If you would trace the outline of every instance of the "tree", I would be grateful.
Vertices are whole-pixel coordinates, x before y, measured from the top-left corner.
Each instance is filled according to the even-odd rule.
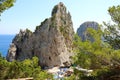
[[[83,68],[92,69],[93,71],[93,73],[89,77],[85,75],[81,72],[80,71],[75,69],[74,71],[76,76],[79,77],[80,80],[102,80],[104,79],[100,79],[102,78],[103,75],[103,78],[105,73],[107,77],[107,75],[110,76],[114,75],[117,73],[113,73],[113,75],[111,71],[108,71],[112,69],[110,68],[113,67],[117,65],[118,67],[120,64],[120,50],[114,50],[109,44],[102,41],[101,38],[102,34],[103,34],[101,30],[93,30],[92,28],[88,28],[90,29],[87,29],[87,34],[88,34],[93,37],[94,41],[94,42],[89,41],[89,39],[85,41],[82,42],[80,38],[78,37],[80,36],[75,35],[74,42],[73,42],[75,49],[75,56],[73,57],[74,63],[74,64],[78,65]],[[111,74],[109,75],[110,74],[106,74],[110,72]],[[99,77],[101,77],[101,78],[99,79]]]
[[[105,23],[104,21],[105,26],[107,27],[104,31],[104,38],[106,39],[106,43],[107,42],[115,49],[120,49],[120,5],[116,6],[113,6],[108,9],[109,15],[110,13],[111,18],[114,23],[115,24]]]
[[[0,15],[6,10],[13,6],[15,1],[17,0],[0,0]]]
[[[82,42],[78,36],[77,35],[75,36],[74,45],[76,47],[75,50],[76,56],[74,57],[75,63],[84,68],[93,69],[101,68],[103,66],[101,65],[106,65],[110,63],[110,58],[109,60],[110,56],[109,58],[110,53],[109,53],[111,50],[110,46],[102,42],[101,37],[102,33],[101,30],[96,30],[98,31],[91,29],[93,28],[89,28],[88,30],[87,28],[87,33],[94,38],[94,42],[92,42],[88,40],[87,40],[83,42]]]

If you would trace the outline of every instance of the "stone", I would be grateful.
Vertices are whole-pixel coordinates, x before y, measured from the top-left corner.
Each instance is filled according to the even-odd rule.
[[[87,37],[87,32],[86,34],[87,28],[92,28],[96,30],[98,30],[99,26],[100,25],[96,22],[92,21],[88,21],[86,22],[85,22],[82,24],[80,26],[77,30],[77,33],[78,35],[81,39],[83,41],[87,40],[89,37],[88,35]],[[94,40],[94,39],[90,37],[90,41],[93,42]]]
[[[10,49],[8,51],[9,54],[7,54],[7,60],[10,61],[10,62],[15,60],[16,58],[16,51],[17,49],[15,44],[13,42],[10,46]]]
[[[72,46],[74,34],[73,26],[70,13],[66,11],[66,9],[65,5],[61,2],[59,4],[54,7],[50,18],[45,19],[42,23],[41,21],[41,25],[37,26],[35,32],[32,32],[29,30],[28,29],[24,31],[20,30],[19,35],[18,33],[14,39],[13,39],[12,43],[14,43],[17,49],[16,50],[16,54],[14,59],[13,57],[13,59],[21,61],[26,59],[28,58],[32,58],[33,56],[37,56],[39,58],[39,62],[40,66],[45,67],[58,66],[63,65],[64,62],[66,62],[70,63],[70,57],[74,55],[72,50]],[[10,53],[8,52],[8,56],[7,60],[9,60],[10,56],[9,55]],[[11,48],[10,46],[10,48],[9,51]]]

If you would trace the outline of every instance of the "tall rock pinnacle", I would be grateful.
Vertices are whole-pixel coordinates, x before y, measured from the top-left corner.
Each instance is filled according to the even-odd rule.
[[[52,15],[50,18],[46,19],[42,22],[41,21],[41,25],[36,27],[36,29],[33,33],[28,30],[22,31],[18,34],[16,36],[13,40],[12,44],[14,44],[15,45],[17,49],[16,50],[16,54],[13,58],[15,59],[11,59],[12,50],[11,52],[8,52],[7,59],[8,61],[15,60],[23,60],[27,58],[32,58],[33,56],[37,56],[39,58],[39,62],[41,66],[46,67],[44,66],[51,67],[49,66],[64,65],[62,64],[66,62],[70,63],[70,56],[74,55],[73,54],[72,49],[72,44],[74,33],[73,26],[70,13],[66,11],[66,8],[62,2],[61,2],[53,8]],[[12,48],[8,49],[11,50],[11,49]],[[15,55],[15,50],[14,53]]]

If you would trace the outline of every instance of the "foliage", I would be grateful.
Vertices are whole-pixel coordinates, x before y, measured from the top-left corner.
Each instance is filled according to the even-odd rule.
[[[107,27],[104,31],[104,36],[106,40],[106,42],[107,42],[115,49],[120,49],[120,5],[116,6],[113,6],[108,9],[109,15],[110,13],[111,18],[114,23],[115,24],[105,23],[104,21],[104,25]]]
[[[93,79],[96,80],[119,80],[120,71],[120,67],[118,66],[114,67],[116,66],[112,67],[108,67],[96,70],[94,72],[91,77],[95,78]],[[89,80],[89,79],[88,78],[88,80]]]
[[[52,75],[47,73],[48,72],[43,71],[39,73],[34,76],[34,79],[37,80],[42,80],[49,79],[53,80],[53,79]]]
[[[6,59],[2,57],[0,52],[0,80],[3,80],[5,76],[7,73],[8,67],[10,64],[11,63],[7,62],[7,60],[4,60]]]
[[[2,13],[6,10],[13,6],[15,1],[16,0],[0,0],[0,16],[1,14]]]
[[[75,49],[74,48],[75,52],[75,56],[73,57],[74,63],[74,64],[78,65],[83,68],[92,69],[94,70],[93,74],[90,75],[92,76],[87,77],[89,76],[84,75],[81,71],[75,70],[73,71],[75,71],[75,75],[77,75],[78,76],[80,80],[87,80],[91,79],[93,80],[97,80],[99,76],[103,76],[100,74],[104,74],[105,72],[105,74],[109,72],[110,66],[118,65],[120,62],[120,50],[116,50],[112,49],[112,47],[108,44],[104,42],[101,40],[102,32],[101,30],[96,30],[98,31],[91,29],[93,28],[88,28],[87,31],[94,39],[94,42],[90,42],[92,41],[87,40],[83,42],[81,40],[79,37],[80,36],[75,35],[74,42],[73,42]]]
[[[101,41],[101,30],[99,30],[97,31],[90,28],[88,30],[89,34],[93,36],[94,38],[94,42],[89,42],[91,41],[87,40],[83,42],[82,42],[78,36],[76,34],[75,37],[74,46],[76,47],[75,50],[76,56],[74,58],[76,64],[80,64],[78,65],[85,68],[92,68],[94,69],[99,68],[104,64],[109,64],[110,60],[109,57],[110,59],[109,54],[110,54],[109,52],[111,51],[110,47],[106,45],[106,44]]]
[[[64,27],[62,26],[60,26],[60,32],[63,33],[64,31]]]
[[[52,11],[52,15],[51,13],[52,16],[57,12],[58,8],[57,4],[56,7],[55,5]]]
[[[70,77],[65,78],[65,80],[76,80],[75,76],[76,77],[73,73]]]
[[[56,22],[55,20],[57,19],[55,19],[56,17],[55,13],[51,18],[51,20],[50,29],[51,27],[55,28],[57,23]]]
[[[27,27],[26,32],[28,33],[32,33],[32,31],[30,31]]]
[[[120,13],[119,15],[120,11],[120,5],[116,6],[113,6],[108,9],[109,15],[110,13],[111,18],[114,22],[119,24],[120,22]]]
[[[48,73],[44,71],[43,72],[38,64],[38,60],[39,61],[37,57],[33,57],[30,61],[30,59],[27,59],[21,62],[15,61],[11,62],[7,62],[5,59],[1,58],[0,59],[0,78],[1,80],[5,79],[9,79],[20,78],[32,77],[36,80],[44,80],[48,78],[52,79],[52,75],[48,75]]]
[[[110,15],[112,20],[113,20],[114,24],[106,23],[104,21],[104,23],[107,28],[106,28],[103,33],[101,30],[96,31],[91,29],[88,29],[87,31],[88,33],[86,34],[90,34],[87,36],[90,36],[94,38],[94,41],[92,42],[91,43],[89,39],[85,40],[87,41],[82,42],[80,38],[76,35],[75,34],[74,44],[76,56],[73,57],[74,61],[75,64],[80,66],[81,67],[89,69],[93,69],[91,76],[87,76],[82,73],[81,71],[75,70],[73,71],[76,73],[74,73],[78,78],[80,80],[113,80],[118,79],[118,75],[120,75],[120,71],[119,73],[120,67],[120,6],[112,6],[114,7],[110,7],[108,11]],[[101,37],[104,36],[104,41],[101,40]]]
[[[47,20],[48,22],[48,18],[47,18],[42,22],[41,23],[38,27],[37,25],[35,31],[36,29],[36,31],[40,29],[46,22]]]

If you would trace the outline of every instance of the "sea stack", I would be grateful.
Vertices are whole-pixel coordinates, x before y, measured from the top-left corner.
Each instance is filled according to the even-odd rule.
[[[67,62],[70,63],[70,56],[74,55],[73,54],[72,49],[72,43],[74,35],[73,24],[71,18],[71,16],[69,12],[68,13],[65,6],[61,1],[58,5],[54,6],[53,11],[52,9],[51,17],[46,19],[42,22],[41,21],[41,25],[37,26],[35,31],[33,32],[27,29],[24,31],[20,30],[19,34],[16,35],[12,42],[13,46],[14,44],[16,48],[15,57],[12,57],[15,59],[11,59],[12,54],[13,53],[8,52],[7,57],[7,59],[8,61],[17,60],[21,61],[29,58],[30,60],[33,56],[37,56],[39,58],[39,62],[40,66],[45,67],[59,66],[62,65]],[[8,49],[11,50],[11,47]]]
[[[77,33],[78,35],[81,39],[83,41],[87,40],[89,38],[92,43],[94,40],[93,38],[87,35],[87,28],[91,28],[97,30],[98,30],[99,26],[100,25],[96,22],[92,21],[89,21],[85,22],[82,24],[80,26],[77,30]]]

